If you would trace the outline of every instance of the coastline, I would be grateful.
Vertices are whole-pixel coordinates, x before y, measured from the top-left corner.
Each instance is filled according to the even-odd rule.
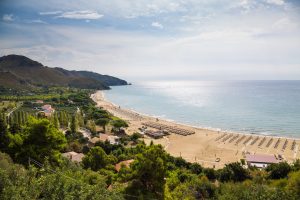
[[[227,163],[239,161],[244,158],[245,153],[256,154],[282,155],[286,161],[291,162],[300,157],[299,147],[300,145],[300,139],[281,136],[266,135],[258,134],[240,133],[231,131],[227,131],[210,128],[197,127],[173,121],[139,113],[131,109],[122,108],[105,99],[104,93],[102,91],[98,91],[90,96],[96,102],[98,106],[102,107],[116,116],[128,121],[129,127],[125,130],[129,134],[138,132],[138,128],[142,127],[144,122],[149,122],[156,123],[157,121],[161,124],[166,126],[179,128],[195,132],[195,134],[184,136],[172,133],[171,134],[160,139],[154,139],[146,137],[144,140],[147,144],[152,141],[156,144],[162,144],[167,152],[174,156],[180,156],[190,162],[197,162],[205,167],[210,167],[221,168]],[[216,158],[220,158],[220,162],[215,162]],[[266,147],[268,141],[272,143]],[[242,140],[237,143],[241,138]]]
[[[189,124],[176,121],[176,120],[164,118],[164,117],[147,114],[136,111],[134,109],[128,108],[121,108],[123,109],[137,114],[141,116],[152,118],[157,118],[164,121],[176,124],[176,125],[187,126],[197,129],[205,130],[210,131],[215,131],[220,133],[239,134],[250,136],[260,136],[260,137],[264,136],[268,137],[285,139],[296,140],[300,140],[300,135],[299,137],[283,136],[275,135],[271,133],[272,134],[257,133],[241,132],[230,130],[226,130],[219,128],[207,127],[203,127]],[[101,101],[104,101],[116,107],[120,107],[117,105],[105,98],[105,96],[104,92],[100,91],[99,90],[101,97]]]

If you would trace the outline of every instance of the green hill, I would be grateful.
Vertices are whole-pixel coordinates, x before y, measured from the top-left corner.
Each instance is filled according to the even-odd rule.
[[[24,56],[16,55],[9,55],[7,56],[0,57],[0,84],[2,87],[16,89],[27,89],[44,86],[64,86],[80,88],[95,89],[109,89],[109,86],[123,85],[127,85],[127,82],[121,79],[114,77],[106,75],[102,75],[97,73],[85,71],[71,71],[60,68],[52,68],[45,66],[38,62],[30,59]]]

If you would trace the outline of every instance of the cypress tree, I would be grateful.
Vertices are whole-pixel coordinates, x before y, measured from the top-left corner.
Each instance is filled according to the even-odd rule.
[[[16,124],[14,123],[18,124],[18,120],[16,112],[13,112],[12,115],[12,124]]]
[[[67,112],[65,110],[64,112],[65,124],[67,128],[69,125],[69,120],[70,122],[69,117],[69,116]]]
[[[22,114],[19,110],[19,112],[17,112],[17,117],[19,126],[20,125],[22,125]]]
[[[4,121],[5,121],[2,117],[1,115],[0,120],[0,150],[5,151],[8,143],[8,139],[7,135],[8,133],[7,126]]]
[[[4,119],[6,119],[5,115],[6,117],[5,113],[2,113],[1,111],[0,116],[1,120],[2,119],[4,124],[6,124],[6,120]]]
[[[8,123],[10,127],[13,123],[13,116],[11,115],[9,116],[8,117]]]
[[[78,120],[76,116],[78,115],[74,114],[72,117],[70,127],[72,133],[76,133],[78,130]]]
[[[0,121],[1,119],[0,126],[0,131],[5,130],[7,130],[7,125],[6,114],[5,113],[1,113],[0,119],[1,117]]]
[[[28,114],[29,113],[25,112],[25,117],[24,115],[25,119],[24,123],[26,123],[28,119]]]
[[[63,110],[62,114],[63,118],[63,122],[62,122],[64,125],[64,127],[68,127],[69,123],[68,125],[69,122],[68,115],[65,110],[64,112]]]
[[[60,128],[60,126],[58,118],[57,113],[54,113],[54,121],[53,122],[55,127],[58,129]]]
[[[77,115],[78,123],[80,127],[83,127],[84,125],[84,119],[80,111],[79,113],[78,111]]]

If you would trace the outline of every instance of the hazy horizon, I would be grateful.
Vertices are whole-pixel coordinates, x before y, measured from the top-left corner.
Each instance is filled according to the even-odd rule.
[[[80,0],[61,1],[53,0],[46,1],[30,0],[26,1],[14,0],[1,0],[0,5],[0,55],[17,54],[25,55],[50,67],[60,67],[72,70],[86,70],[116,76],[132,82],[138,80],[167,79],[224,80],[300,80],[300,59],[299,55],[300,43],[300,2],[296,0],[207,0],[197,1],[193,0],[163,1],[125,1],[115,0],[111,1],[97,0],[86,1]]]

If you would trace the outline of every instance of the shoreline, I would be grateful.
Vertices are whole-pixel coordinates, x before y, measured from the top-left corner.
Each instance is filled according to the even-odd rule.
[[[160,139],[145,138],[146,145],[152,141],[156,144],[160,144],[165,147],[165,150],[173,156],[180,156],[190,162],[197,162],[205,167],[210,167],[221,168],[227,163],[239,161],[244,158],[245,153],[256,154],[283,155],[286,161],[291,162],[300,157],[299,148],[300,142],[300,138],[295,138],[280,136],[245,133],[241,133],[233,131],[227,131],[211,128],[199,127],[177,122],[173,120],[164,119],[137,112],[134,110],[121,107],[105,99],[104,91],[98,91],[90,96],[97,104],[99,106],[110,112],[114,115],[128,121],[129,126],[126,130],[127,133],[131,134],[139,131],[138,128],[142,127],[145,122],[157,122],[163,125],[179,128],[195,132],[195,134],[184,136],[172,133],[171,134]],[[264,147],[268,141],[272,144]],[[215,161],[216,158],[221,158],[220,162]],[[241,140],[236,145],[236,142],[241,139]],[[220,136],[224,135],[223,138]]]
[[[135,110],[131,108],[122,108],[122,109],[138,114],[138,115],[147,117],[152,118],[156,118],[160,120],[166,121],[172,123],[183,126],[188,126],[196,129],[200,129],[210,131],[215,131],[221,133],[237,134],[241,134],[249,136],[263,136],[277,138],[283,139],[300,140],[300,135],[299,137],[285,136],[280,136],[271,134],[255,133],[245,132],[241,132],[230,130],[225,130],[221,128],[206,127],[198,126],[186,123],[176,121],[176,120],[165,118],[149,114],[142,113]],[[102,91],[100,91],[102,100],[108,102],[114,106],[119,107],[118,105],[117,105],[105,98],[105,93]]]

